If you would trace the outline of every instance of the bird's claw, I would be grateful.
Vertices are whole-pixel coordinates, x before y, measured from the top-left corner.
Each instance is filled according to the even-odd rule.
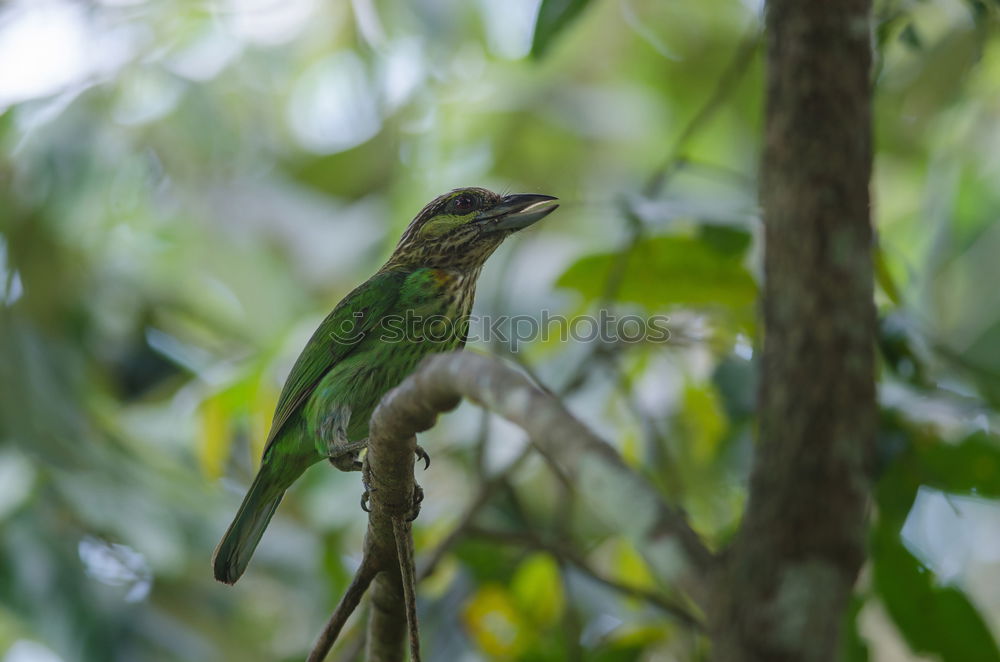
[[[370,495],[377,490],[371,486],[371,468],[366,456],[364,460],[357,462],[358,467],[362,472],[362,481],[364,488],[361,498],[361,507],[364,512],[371,513],[370,502]],[[424,491],[419,485],[415,484],[414,487],[412,507],[411,513],[407,516],[406,521],[411,522],[415,520],[419,515],[421,503],[424,499]],[[428,454],[419,446],[417,446],[416,452],[417,458],[425,461],[425,471],[430,462]]]
[[[430,464],[430,457],[428,453],[418,444],[415,449],[415,453],[418,460],[424,461],[425,465],[425,471],[429,468]]]
[[[369,502],[370,494],[375,491],[375,488],[371,486],[371,468],[366,454],[364,461],[360,462],[362,474],[362,482],[364,487],[364,491],[361,498],[361,507],[364,512],[369,513],[371,512]]]
[[[370,513],[371,511],[369,504],[370,492],[372,490],[365,489],[361,497],[361,506],[362,510],[366,513]]]
[[[424,492],[420,486],[415,483],[414,487],[412,509],[406,520],[408,522],[414,521],[419,515],[422,501],[424,500]]]

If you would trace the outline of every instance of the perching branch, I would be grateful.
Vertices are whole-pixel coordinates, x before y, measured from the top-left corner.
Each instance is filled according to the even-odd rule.
[[[468,352],[430,356],[402,384],[385,395],[372,416],[367,459],[371,510],[362,566],[308,660],[323,660],[343,624],[374,576],[367,653],[369,662],[395,662],[402,659],[404,632],[409,628],[412,660],[420,661],[415,606],[415,573],[409,521],[416,503],[413,475],[415,435],[432,427],[438,415],[455,408],[462,396],[522,427],[539,451],[586,487],[580,494],[595,513],[606,515],[642,551],[660,580],[683,589],[703,608],[714,558],[678,510],[665,503],[650,482],[627,466],[615,450],[573,417],[559,400],[512,367],[497,360]],[[467,527],[478,508],[490,497],[487,492],[470,510]],[[684,613],[671,607],[679,618]],[[441,557],[435,554],[430,567]]]
[[[416,444],[414,433],[400,437],[391,426],[378,425],[373,417],[370,432],[365,474],[369,495],[369,522],[364,544],[363,560],[351,584],[308,657],[308,662],[319,662],[325,658],[347,619],[357,606],[366,589],[373,583],[371,595],[372,606],[367,635],[367,661],[372,662],[402,662],[404,634],[409,623],[412,662],[420,662],[415,608],[412,531],[409,523],[419,505],[413,472]]]

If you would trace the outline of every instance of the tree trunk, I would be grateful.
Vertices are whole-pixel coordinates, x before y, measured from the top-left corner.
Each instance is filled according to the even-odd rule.
[[[716,661],[836,661],[843,614],[864,556],[869,475],[876,423],[874,376],[874,329],[869,182],[871,167],[870,0],[772,0],[767,7],[767,94],[761,196],[765,219],[763,320],[764,326],[759,399],[760,435],[743,528],[719,570],[709,616]]]

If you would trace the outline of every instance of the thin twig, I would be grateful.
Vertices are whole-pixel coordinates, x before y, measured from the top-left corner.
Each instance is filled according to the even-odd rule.
[[[456,524],[452,529],[425,558],[417,575],[419,581],[431,575],[444,557],[453,547],[472,523],[475,518],[504,484],[505,480],[525,462],[533,450],[533,446],[527,445],[514,461],[497,474],[484,482],[476,496],[466,509]]]
[[[386,444],[401,443],[433,425],[438,413],[454,408],[463,396],[522,427],[536,445],[542,447],[568,472],[575,475],[579,472],[594,484],[581,494],[590,506],[610,516],[629,508],[629,518],[618,518],[622,532],[644,552],[662,581],[683,584],[695,600],[704,601],[707,597],[707,575],[715,565],[715,558],[691,528],[682,512],[665,502],[648,480],[628,466],[614,448],[597,436],[568,412],[562,403],[516,370],[494,359],[468,352],[430,356],[399,386],[384,397],[372,418],[372,424],[384,438]]]
[[[594,581],[624,595],[646,602],[660,609],[688,627],[700,630],[704,630],[704,624],[684,606],[668,599],[660,593],[623,583],[601,574],[570,546],[546,540],[531,533],[522,532],[500,531],[472,526],[467,529],[468,535],[485,539],[502,544],[515,545],[546,552],[558,560],[571,565]]]
[[[393,528],[396,544],[405,603],[411,656],[409,662],[420,662],[421,658],[420,653],[419,630],[416,609],[415,574],[413,544],[411,524],[403,518],[396,516],[393,520]]]
[[[726,67],[720,75],[711,94],[679,133],[668,153],[668,157],[663,166],[654,172],[643,189],[643,193],[648,197],[657,197],[662,191],[670,176],[676,169],[684,164],[683,151],[688,142],[703,128],[730,94],[753,60],[753,56],[761,42],[761,31],[756,25],[744,36]]]
[[[307,659],[307,662],[322,662],[332,647],[347,620],[359,604],[361,599],[377,572],[370,558],[366,555],[363,559],[351,582],[317,640]]]

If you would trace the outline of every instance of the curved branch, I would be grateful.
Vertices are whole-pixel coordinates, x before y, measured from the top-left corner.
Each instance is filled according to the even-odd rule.
[[[419,630],[416,611],[416,601],[415,588],[416,584],[412,533],[410,523],[401,518],[397,518],[393,520],[395,540],[397,547],[397,555],[399,560],[407,623],[409,632],[410,654],[410,662],[420,662]]]
[[[362,565],[309,656],[309,662],[319,662],[326,657],[349,614],[357,605],[368,586],[372,583],[371,612],[367,632],[367,658],[369,662],[401,662],[404,658],[403,640],[409,622],[411,633],[411,650],[414,662],[419,662],[413,585],[412,532],[408,522],[415,512],[417,490],[413,474],[416,444],[414,435],[388,435],[372,421],[365,464],[364,477],[370,505],[368,526],[365,538]],[[409,591],[404,584],[404,579],[410,582]]]
[[[350,616],[356,608],[365,592],[377,573],[375,568],[368,557],[366,556],[357,570],[348,588],[329,619],[308,657],[306,662],[321,662],[326,656]]]
[[[370,497],[369,523],[365,541],[365,554],[372,557],[380,571],[373,586],[371,616],[368,629],[367,662],[401,662],[404,658],[404,641],[408,623],[411,630],[411,650],[417,634],[413,587],[412,558],[406,559],[401,550],[413,550],[411,527],[407,523],[415,514],[418,506],[414,476],[416,441],[414,434],[398,434],[398,430],[377,422],[373,415],[369,433],[365,478]],[[404,580],[411,582],[409,591]]]
[[[403,659],[403,635],[408,629],[412,661],[419,662],[419,639],[415,603],[415,573],[410,520],[418,503],[413,473],[417,434],[433,426],[438,415],[456,407],[462,396],[524,428],[539,451],[586,487],[581,495],[597,513],[604,513],[616,523],[618,529],[646,553],[647,560],[660,579],[688,592],[698,606],[704,606],[707,580],[715,561],[680,511],[665,503],[647,480],[627,466],[615,450],[571,415],[559,400],[512,367],[498,360],[467,352],[458,352],[427,357],[416,371],[383,398],[371,418],[365,476],[371,506],[362,564],[308,659],[317,662],[326,656],[345,622],[373,580],[371,617],[368,624],[368,662],[393,662]],[[475,506],[465,524],[470,525]]]
[[[372,439],[384,439],[388,446],[402,443],[432,426],[438,414],[454,408],[462,396],[500,415],[523,428],[539,448],[577,478],[579,484],[587,487],[580,494],[594,511],[607,517],[646,554],[648,563],[660,579],[686,591],[702,606],[706,595],[706,581],[715,559],[687,522],[682,512],[665,503],[656,490],[646,479],[628,467],[617,452],[569,413],[561,402],[504,362],[469,352],[458,352],[429,357],[399,386],[386,395],[371,418]]]

